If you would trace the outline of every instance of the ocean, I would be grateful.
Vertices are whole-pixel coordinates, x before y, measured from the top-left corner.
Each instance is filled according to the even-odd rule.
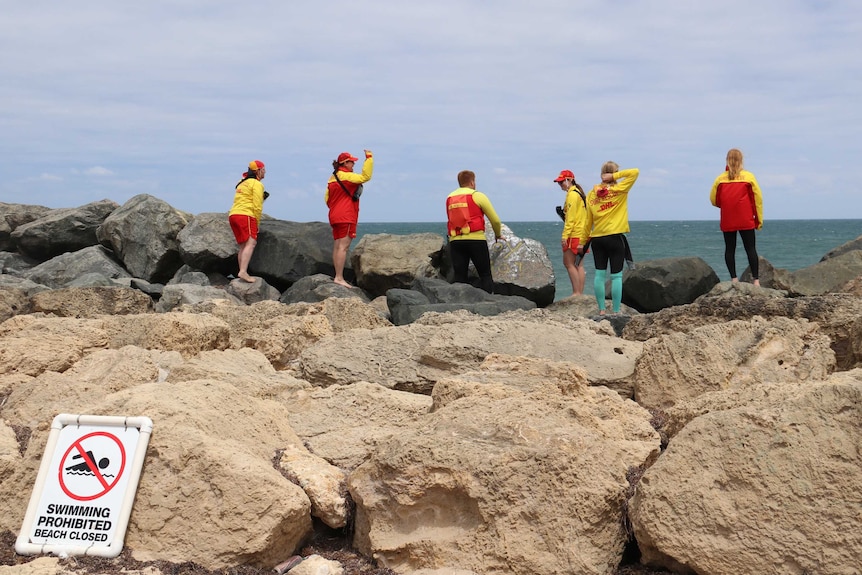
[[[815,264],[827,253],[838,246],[862,236],[862,220],[831,220],[768,220],[756,235],[758,253],[775,267],[793,271]],[[724,242],[716,220],[702,221],[631,221],[628,237],[635,262],[671,257],[699,256],[713,268],[721,281],[730,280],[724,261]],[[537,222],[504,222],[518,237],[538,240],[547,248],[556,277],[556,300],[572,295],[571,285],[562,263],[560,244],[562,220]],[[367,223],[359,221],[357,238],[352,245],[363,235],[384,233],[402,235],[427,232],[437,233],[445,237],[445,222],[409,223]],[[588,255],[586,260],[587,279],[584,293],[593,294],[594,269],[592,257]],[[737,238],[737,274],[742,275],[748,266],[741,240]]]

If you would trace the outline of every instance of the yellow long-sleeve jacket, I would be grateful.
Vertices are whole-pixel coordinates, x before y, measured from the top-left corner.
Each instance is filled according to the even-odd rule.
[[[591,237],[599,237],[630,232],[627,209],[628,193],[639,176],[639,172],[637,168],[618,170],[612,175],[616,183],[610,184],[599,184],[593,187],[587,196],[587,220],[585,228],[585,235],[580,238],[582,245]]]
[[[561,239],[564,241],[573,238],[581,238],[587,235],[585,229],[587,218],[585,203],[576,187],[572,186],[568,191],[565,200],[564,208],[565,212],[565,220]]]
[[[238,184],[236,188],[233,206],[229,212],[229,215],[245,215],[253,217],[260,223],[262,215],[265,189],[263,184],[255,178],[247,178]]]

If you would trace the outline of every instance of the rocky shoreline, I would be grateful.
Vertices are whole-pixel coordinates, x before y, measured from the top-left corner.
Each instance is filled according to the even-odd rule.
[[[594,300],[582,295],[553,303],[553,272],[542,244],[518,237],[496,257],[497,295],[449,283],[444,238],[433,235],[364,237],[350,259],[357,288],[345,289],[330,282],[328,225],[265,220],[250,272],[262,279],[252,284],[230,279],[236,250],[224,214],[185,214],[150,196],[139,196],[120,206],[107,200],[68,210],[0,203],[0,533],[18,534],[53,416],[60,412],[151,417],[154,428],[122,555],[117,560],[26,558],[5,551],[2,570],[30,573],[270,572],[294,555],[303,559],[286,573],[454,575],[680,573],[860,574],[862,551],[862,303],[862,238],[835,249],[815,266],[790,273],[761,262],[763,288],[720,282],[694,258],[643,262],[625,277],[626,313],[593,318]]]

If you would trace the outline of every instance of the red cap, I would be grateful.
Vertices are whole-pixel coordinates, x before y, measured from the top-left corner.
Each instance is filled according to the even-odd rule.
[[[258,160],[254,160],[249,163],[249,169],[253,170],[257,170],[265,167],[263,162]]]
[[[346,152],[340,153],[337,159],[337,163],[340,164],[350,161],[356,162],[359,159]]]
[[[570,179],[574,180],[575,176],[572,171],[568,170],[562,170],[557,178],[552,181],[559,183],[566,179]]]

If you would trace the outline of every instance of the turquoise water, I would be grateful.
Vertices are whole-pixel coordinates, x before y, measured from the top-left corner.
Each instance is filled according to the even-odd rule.
[[[756,235],[758,254],[769,261],[774,267],[795,270],[815,264],[829,251],[862,235],[862,220],[769,220]],[[631,231],[628,236],[635,262],[670,257],[701,256],[715,271],[721,281],[730,280],[724,261],[724,242],[716,220],[703,221],[630,221]],[[562,230],[562,221],[540,222],[504,222],[517,236],[539,240],[548,250],[556,276],[556,300],[571,295],[571,286],[564,268],[559,243]],[[445,238],[445,223],[366,223],[359,221],[357,239],[365,234],[385,233],[402,235],[425,232],[437,233]],[[747,260],[740,240],[737,241],[737,272],[741,275],[747,267]],[[594,269],[592,257],[587,255],[586,264],[587,274],[586,293],[591,294]]]

